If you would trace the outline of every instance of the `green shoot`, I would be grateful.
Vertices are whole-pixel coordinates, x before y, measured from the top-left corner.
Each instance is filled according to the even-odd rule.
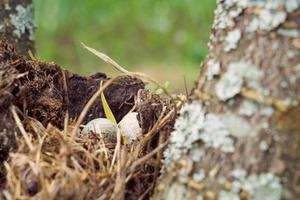
[[[108,104],[105,96],[103,92],[99,95],[101,96],[101,100],[104,111],[106,118],[112,121],[113,123],[117,124],[116,120]]]

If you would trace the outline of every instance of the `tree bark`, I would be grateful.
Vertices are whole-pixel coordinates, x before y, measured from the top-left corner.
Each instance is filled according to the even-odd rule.
[[[34,9],[32,0],[0,0],[0,39],[5,39],[12,43],[19,53],[27,57],[29,56],[28,51],[30,50],[33,54],[35,50],[34,45],[34,33],[35,29],[34,16]]]
[[[209,46],[209,53],[203,65],[197,85],[192,92],[191,103],[183,106],[175,126],[175,131],[171,134],[169,147],[165,150],[164,168],[156,189],[153,199],[212,199],[227,200],[252,199],[259,200],[300,199],[300,106],[299,102],[300,96],[300,14],[299,1],[274,1],[270,0],[256,1],[220,1],[219,0]]]

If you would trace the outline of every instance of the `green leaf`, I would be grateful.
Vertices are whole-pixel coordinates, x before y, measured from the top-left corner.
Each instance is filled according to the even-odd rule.
[[[170,84],[170,83],[171,82],[167,81],[162,85],[166,88],[165,89],[169,88]]]
[[[163,93],[163,89],[160,88],[156,90],[155,93],[157,95],[162,95]]]
[[[117,122],[108,104],[105,96],[103,92],[99,95],[101,96],[101,100],[102,104],[105,114],[106,118],[110,120],[114,123],[117,124]],[[122,133],[121,134],[121,142],[124,144],[128,144],[128,142],[126,138],[124,137]]]
[[[102,92],[100,96],[101,96],[101,100],[104,111],[106,118],[110,120],[114,123],[117,124],[116,120],[109,106],[105,97],[104,93]]]

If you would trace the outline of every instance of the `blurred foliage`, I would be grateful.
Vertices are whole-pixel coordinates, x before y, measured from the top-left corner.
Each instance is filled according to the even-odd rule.
[[[97,70],[101,72],[101,65],[104,65],[88,53],[81,47],[80,42],[83,42],[92,47],[109,55],[123,65],[130,69],[139,70],[134,67],[147,64],[148,62],[150,67],[172,65],[185,66],[186,70],[197,69],[201,61],[204,57],[207,51],[207,43],[213,18],[213,11],[215,7],[215,0],[109,0],[35,0],[36,12],[36,21],[38,26],[36,35],[37,43],[38,57],[48,61],[53,61],[70,69],[79,73],[90,73]]]

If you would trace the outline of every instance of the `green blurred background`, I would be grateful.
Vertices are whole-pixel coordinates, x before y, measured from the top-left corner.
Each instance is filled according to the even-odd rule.
[[[205,56],[213,17],[213,12],[216,3],[214,0],[94,0],[35,0],[37,30],[36,34],[37,56],[41,60],[52,61],[74,72],[82,74],[89,74],[99,71],[104,72],[111,76],[117,74],[117,72],[81,47],[80,41],[107,54],[129,70],[147,73],[162,82],[169,81],[171,89],[176,92],[184,91],[184,77],[186,78],[188,86],[192,88],[193,82],[197,79],[199,72],[199,65]]]

